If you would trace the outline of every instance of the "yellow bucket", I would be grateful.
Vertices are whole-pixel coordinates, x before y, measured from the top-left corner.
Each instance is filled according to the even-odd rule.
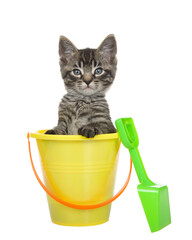
[[[44,134],[45,130],[41,130],[34,133],[28,134],[28,140],[31,160],[32,162],[29,137],[35,138],[36,139],[41,161],[41,165],[45,184],[45,187],[39,178],[38,180],[47,193],[47,198],[52,222],[60,225],[71,226],[87,226],[100,224],[108,221],[110,213],[111,203],[102,204],[103,202],[112,199],[115,182],[116,173],[118,161],[118,153],[120,145],[120,139],[118,133],[98,135],[91,139],[88,139],[79,135],[48,135]]]

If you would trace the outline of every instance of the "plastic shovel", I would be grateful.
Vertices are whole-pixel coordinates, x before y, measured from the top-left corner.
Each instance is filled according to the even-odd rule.
[[[141,158],[138,149],[139,141],[135,126],[132,118],[122,118],[115,121],[120,138],[124,146],[129,149],[130,154],[137,174],[140,183],[137,188],[142,205],[149,225],[151,232],[155,232],[160,230],[165,227],[171,223],[171,219],[169,201],[168,188],[164,185],[158,185],[154,183],[149,179],[147,175]]]

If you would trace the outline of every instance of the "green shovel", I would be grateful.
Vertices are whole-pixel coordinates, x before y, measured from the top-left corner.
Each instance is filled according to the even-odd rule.
[[[137,188],[142,205],[149,225],[151,232],[155,232],[160,230],[165,227],[171,223],[171,219],[169,201],[168,188],[164,185],[158,185],[154,183],[149,179],[147,175],[141,158],[138,149],[139,141],[135,126],[132,118],[122,118],[115,121],[116,126],[121,140],[124,146],[129,149],[130,154],[137,174],[140,183]]]

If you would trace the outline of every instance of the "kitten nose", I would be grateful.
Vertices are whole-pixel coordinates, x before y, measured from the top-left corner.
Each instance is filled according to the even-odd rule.
[[[84,81],[88,86],[92,81],[92,76],[89,74],[85,74],[84,77]]]
[[[92,82],[92,78],[91,80],[84,80],[84,82],[88,85]]]

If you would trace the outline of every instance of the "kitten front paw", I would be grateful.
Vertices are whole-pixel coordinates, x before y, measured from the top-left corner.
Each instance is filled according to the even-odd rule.
[[[56,132],[52,129],[48,130],[44,133],[46,134],[49,134],[56,135]]]
[[[98,134],[98,130],[95,128],[91,126],[85,126],[83,127],[78,130],[78,134],[86,137],[87,138],[92,138],[96,135]]]

